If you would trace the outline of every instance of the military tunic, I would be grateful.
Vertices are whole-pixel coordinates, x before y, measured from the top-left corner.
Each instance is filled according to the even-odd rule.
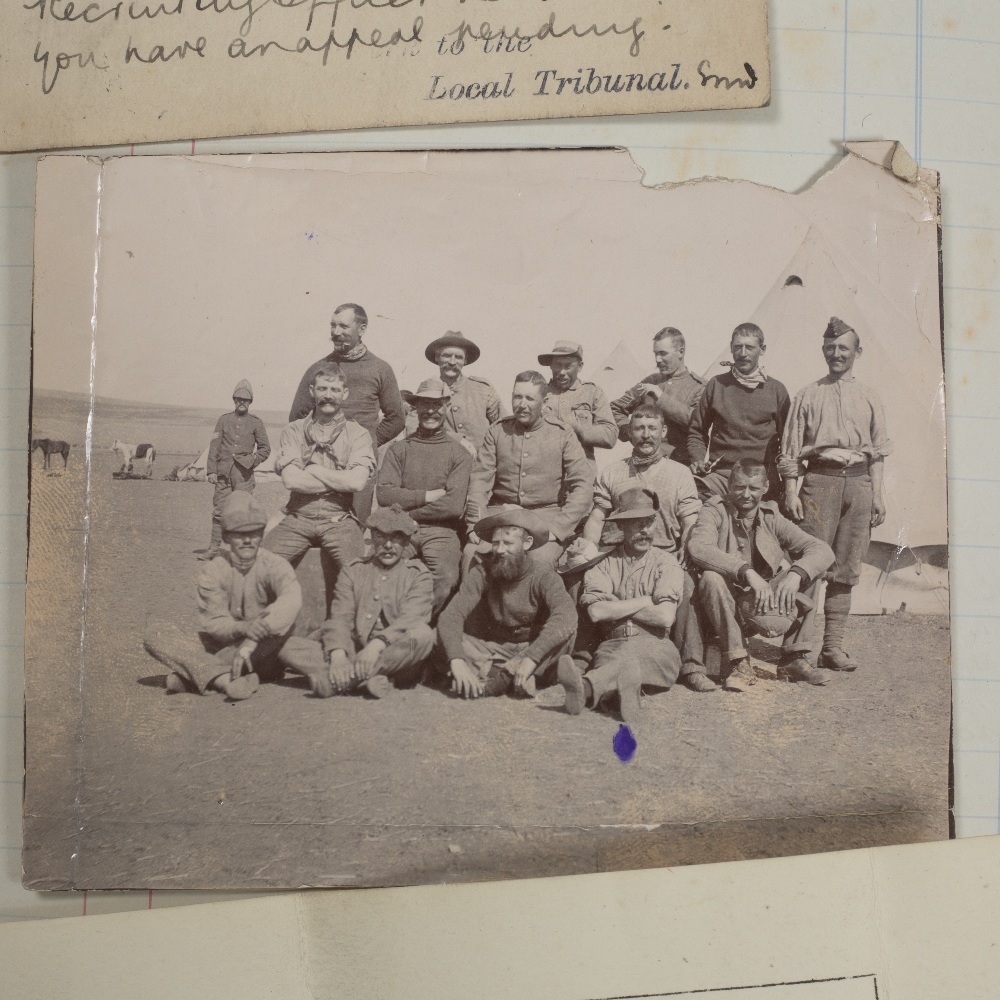
[[[668,377],[656,372],[643,379],[643,383],[655,386],[660,390],[659,398],[652,400],[665,416],[666,437],[662,450],[665,456],[684,465],[690,465],[688,449],[688,429],[693,411],[698,402],[707,381],[683,367]],[[619,430],[619,440],[629,441],[629,423],[631,412],[647,400],[638,390],[638,384],[610,404]]]
[[[574,430],[587,458],[593,463],[595,458],[594,448],[612,448],[616,442],[618,433],[611,407],[604,392],[594,382],[578,380],[569,388],[561,392],[549,382],[549,392],[545,401],[544,411]]]
[[[451,387],[451,400],[445,411],[446,425],[459,439],[469,442],[474,453],[478,450],[490,425],[504,415],[501,401],[493,386],[486,380],[475,376],[461,375]]]
[[[525,429],[512,417],[503,418],[490,427],[479,450],[471,477],[466,518],[470,528],[487,513],[488,508],[509,504],[534,511],[553,535],[562,542],[569,539],[580,521],[590,513],[593,500],[594,477],[592,469],[575,434],[559,421],[544,415],[531,428]]]

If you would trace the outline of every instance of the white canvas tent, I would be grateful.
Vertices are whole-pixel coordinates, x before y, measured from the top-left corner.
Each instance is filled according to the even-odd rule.
[[[948,609],[945,438],[940,341],[921,329],[918,309],[907,312],[886,297],[881,288],[858,271],[818,226],[814,224],[749,319],[761,327],[766,339],[765,369],[784,384],[792,395],[827,372],[821,352],[822,334],[831,316],[837,315],[859,332],[863,353],[854,370],[858,378],[877,390],[885,406],[893,450],[885,464],[886,522],[876,530],[861,583],[855,590],[854,613],[879,613],[905,605],[911,611],[946,613]],[[725,350],[705,374],[709,378],[724,370],[718,362],[731,359]]]
[[[178,469],[177,475],[179,480],[186,481],[206,481],[209,446],[206,446],[198,457],[186,465]],[[254,470],[257,477],[269,478],[277,476],[274,467],[275,453],[273,447],[270,455],[263,463]]]

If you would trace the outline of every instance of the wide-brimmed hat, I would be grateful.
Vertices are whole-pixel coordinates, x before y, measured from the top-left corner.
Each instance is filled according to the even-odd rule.
[[[550,353],[542,354],[538,355],[538,363],[543,366],[550,366],[554,358],[561,357],[578,357],[582,362],[583,358],[582,346],[580,344],[566,340],[559,340],[555,344]]]
[[[247,379],[241,379],[237,384],[232,393],[233,398],[240,396],[249,398],[252,403],[253,399],[253,392],[252,387]]]
[[[597,564],[616,548],[616,546],[601,546],[580,536],[572,541],[560,556],[555,565],[556,572],[561,575],[582,572]]]
[[[221,527],[223,532],[251,531],[262,530],[267,526],[268,516],[264,507],[252,497],[251,493],[240,490],[232,493],[223,504],[221,512]]]
[[[444,335],[431,342],[425,349],[425,357],[432,363],[437,363],[437,355],[440,350],[450,347],[459,347],[465,351],[466,365],[471,364],[478,360],[481,352],[478,346],[459,332],[449,331]]]
[[[401,533],[409,538],[415,534],[419,526],[397,503],[389,507],[381,507],[371,514],[365,523],[368,528],[383,534]]]
[[[653,492],[644,488],[635,488],[626,491],[620,496],[618,506],[613,513],[606,517],[606,521],[617,521],[648,518],[658,514],[660,507],[658,496]]]
[[[758,614],[754,611],[757,596],[749,589],[738,596],[737,605],[746,625],[757,634],[770,638],[777,638],[785,635],[796,619],[782,615],[775,611]],[[806,593],[797,593],[794,598],[801,612],[807,612],[813,608],[813,601]]]
[[[415,399],[424,399],[435,401],[450,399],[452,394],[449,386],[441,380],[436,378],[429,378],[420,383],[417,390],[413,392],[405,390],[401,391],[401,396],[407,404],[412,404]]]
[[[549,530],[545,527],[537,516],[530,511],[520,508],[511,508],[488,516],[480,520],[474,527],[474,533],[481,539],[485,541],[492,541],[492,534],[496,529],[504,527],[519,527],[526,531],[532,538],[531,549],[536,549],[547,543],[549,539]]]

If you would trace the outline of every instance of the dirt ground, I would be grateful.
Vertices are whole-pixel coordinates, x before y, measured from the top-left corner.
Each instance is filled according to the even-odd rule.
[[[192,552],[207,544],[212,486],[159,479],[188,456],[160,455],[154,481],[113,481],[111,454],[95,449],[89,490],[82,461],[72,461],[68,473],[44,476],[36,455],[31,494],[29,612],[26,640],[28,768],[25,807],[25,869],[28,888],[111,888],[351,886],[564,874],[747,858],[947,838],[948,834],[949,634],[946,617],[901,615],[851,619],[850,641],[862,668],[819,689],[762,678],[747,694],[695,694],[684,688],[645,698],[637,755],[624,765],[611,749],[619,721],[615,713],[566,716],[559,687],[542,691],[534,702],[503,699],[464,703],[428,686],[399,692],[379,702],[353,696],[319,701],[293,676],[236,705],[218,696],[166,695],[163,668],[143,651],[145,627],[157,619],[194,623],[192,579],[199,566]],[[274,512],[284,501],[281,485],[259,485],[258,496]],[[765,668],[774,650],[761,643],[754,648]]]

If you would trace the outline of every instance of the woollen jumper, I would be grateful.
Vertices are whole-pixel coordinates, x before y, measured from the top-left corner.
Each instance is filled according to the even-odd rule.
[[[376,447],[394,439],[404,429],[405,421],[401,399],[395,375],[390,365],[367,350],[358,360],[345,360],[332,353],[321,359],[307,369],[296,392],[289,415],[289,423],[312,413],[313,404],[309,389],[316,370],[327,364],[338,364],[343,372],[349,392],[342,408],[347,418],[357,422],[371,434]]]
[[[717,471],[728,471],[739,459],[751,459],[773,465],[777,459],[781,436],[789,410],[790,398],[784,385],[771,377],[753,389],[741,385],[729,371],[710,379],[693,413],[688,434],[688,451],[691,463],[705,460],[710,434],[712,460],[721,459]]]
[[[454,438],[441,431],[428,439],[415,434],[388,447],[379,471],[376,495],[380,507],[397,504],[419,524],[445,526],[460,529],[464,515],[473,460],[472,455]],[[425,494],[434,489],[446,489],[445,496],[431,503],[426,503]]]
[[[483,565],[474,565],[464,579],[459,591],[441,613],[437,625],[439,642],[448,660],[464,659],[462,633],[501,643],[530,643],[522,654],[538,664],[574,636],[578,623],[576,606],[570,597],[561,578],[549,567],[529,561],[525,573],[518,579],[507,582],[490,582]]]

